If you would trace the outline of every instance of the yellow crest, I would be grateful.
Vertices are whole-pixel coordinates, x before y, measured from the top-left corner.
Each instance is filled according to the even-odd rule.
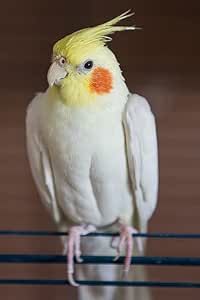
[[[54,45],[53,50],[54,55],[62,56],[66,57],[69,61],[74,63],[78,63],[81,57],[88,54],[97,47],[104,46],[107,42],[113,40],[108,36],[118,31],[133,30],[140,29],[135,26],[115,26],[120,21],[135,14],[131,13],[129,9],[128,11],[103,24],[96,26],[97,27],[86,28],[73,33],[65,37],[60,40]]]

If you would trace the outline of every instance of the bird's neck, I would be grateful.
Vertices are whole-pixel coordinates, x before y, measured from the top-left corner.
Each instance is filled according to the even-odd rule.
[[[111,92],[104,95],[90,95],[82,93],[78,95],[76,94],[67,96],[67,92],[64,98],[62,94],[60,91],[60,87],[55,86],[51,87],[49,87],[47,91],[48,97],[52,101],[56,101],[60,102],[66,106],[67,107],[69,107],[73,109],[79,109],[77,108],[85,109],[89,108],[100,109],[107,109],[112,108],[114,109],[122,105],[126,102],[129,92],[124,80],[120,77],[116,82]]]

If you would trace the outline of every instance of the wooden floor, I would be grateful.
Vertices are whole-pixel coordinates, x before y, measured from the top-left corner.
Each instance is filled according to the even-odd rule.
[[[170,1],[147,0],[99,1],[78,1],[69,2],[65,0],[55,1],[46,0],[40,1],[14,0],[12,1],[2,1],[0,13],[0,84],[1,88],[0,129],[1,142],[0,153],[0,229],[56,229],[40,202],[32,181],[26,156],[24,124],[26,108],[35,92],[45,90],[47,86],[46,75],[51,54],[51,46],[59,38],[75,30],[100,23],[132,7],[136,14],[135,21],[137,25],[144,27],[142,31],[115,34],[111,47],[117,55],[131,91],[137,92],[147,97],[157,118],[160,162],[160,188],[158,208],[150,223],[150,231],[199,233],[200,229],[200,82],[200,2],[193,0],[187,2],[178,0]],[[72,299],[75,291],[65,287],[34,287],[0,286],[1,299],[39,300]],[[0,238],[0,253],[58,253],[62,250],[57,238]],[[200,256],[200,241],[151,240],[148,245],[148,255]],[[65,276],[64,266],[0,265],[0,278],[5,277],[40,277],[61,278]],[[156,268],[150,267],[149,272],[150,280],[177,280],[200,281],[200,268]],[[177,300],[200,299],[200,290],[168,289],[152,289],[154,300]]]

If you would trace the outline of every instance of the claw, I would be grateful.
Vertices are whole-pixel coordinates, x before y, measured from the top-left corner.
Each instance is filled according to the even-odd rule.
[[[73,273],[68,272],[68,280],[70,284],[71,285],[75,287],[78,287],[80,285],[74,280],[73,275]]]
[[[117,249],[118,245],[118,243],[119,237],[114,236],[113,238],[112,236],[111,242],[111,246],[113,249]]]
[[[81,258],[80,241],[81,235],[86,235],[91,232],[93,232],[97,229],[92,225],[85,225],[81,226],[74,226],[70,228],[67,243],[67,247],[64,247],[64,252],[66,253],[67,257],[67,262],[68,270],[67,272],[68,276],[68,280],[71,285],[76,287],[80,285],[79,284],[75,282],[73,275],[74,273],[74,255],[75,257],[77,262],[81,263],[84,260]]]
[[[75,248],[75,253],[76,261],[80,263],[84,261],[83,260],[80,256],[81,256],[80,243],[80,235],[77,235],[76,239]]]
[[[128,273],[130,268],[132,255],[133,247],[133,242],[132,235],[131,233],[127,235],[127,240],[126,253],[125,262],[124,266],[125,264],[124,271],[126,273]]]
[[[132,255],[133,247],[133,241],[132,234],[134,233],[138,233],[138,231],[134,228],[133,227],[122,224],[120,224],[120,236],[118,245],[116,248],[117,254],[115,258],[114,257],[114,261],[116,261],[119,259],[121,251],[121,249],[125,247],[125,256],[124,269],[124,273],[125,275],[128,274],[130,268]],[[143,249],[141,238],[137,237],[136,240],[136,241],[138,248],[138,249],[141,253]]]
[[[120,234],[120,238],[117,248],[116,247],[117,254],[113,261],[117,261],[119,259],[122,247],[123,247],[126,237],[126,236]]]

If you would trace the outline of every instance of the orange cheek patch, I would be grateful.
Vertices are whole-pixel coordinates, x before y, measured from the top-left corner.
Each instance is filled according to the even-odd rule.
[[[96,67],[98,68],[95,68],[92,74],[92,75],[89,86],[92,93],[93,92],[94,92],[98,94],[102,94],[109,93],[112,89],[112,75],[110,71],[106,69],[101,67]]]

